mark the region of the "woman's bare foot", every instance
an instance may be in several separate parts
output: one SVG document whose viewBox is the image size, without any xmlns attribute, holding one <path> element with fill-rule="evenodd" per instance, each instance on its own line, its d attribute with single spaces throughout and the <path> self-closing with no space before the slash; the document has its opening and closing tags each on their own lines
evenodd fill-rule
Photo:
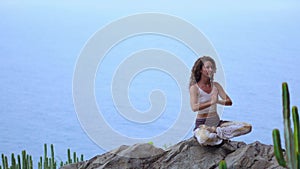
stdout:
<svg viewBox="0 0 300 169">
<path fill-rule="evenodd" d="M 216 127 L 214 126 L 210 127 L 209 126 L 207 130 L 211 132 L 212 133 L 216 133 Z"/>
<path fill-rule="evenodd" d="M 216 133 L 216 127 L 214 126 L 200 125 L 199 128 L 201 128 L 205 129 L 211 133 Z"/>
</svg>

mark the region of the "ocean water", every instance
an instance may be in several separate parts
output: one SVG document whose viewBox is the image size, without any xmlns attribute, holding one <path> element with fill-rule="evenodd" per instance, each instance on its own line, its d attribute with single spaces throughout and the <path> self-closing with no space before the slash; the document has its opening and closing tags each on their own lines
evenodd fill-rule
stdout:
<svg viewBox="0 0 300 169">
<path fill-rule="evenodd" d="M 207 2 L 208 9 L 199 4 L 200 11 L 190 3 L 190 12 L 178 4 L 169 9 L 152 4 L 144 5 L 138 4 L 140 8 L 129 7 L 122 9 L 117 8 L 110 4 L 102 6 L 96 3 L 81 5 L 77 3 L 72 4 L 67 3 L 57 6 L 51 3 L 43 4 L 37 2 L 25 3 L 14 1 L 3 3 L 0 12 L 1 19 L 0 24 L 0 113 L 1 117 L 0 130 L 0 153 L 9 154 L 13 152 L 20 153 L 24 148 L 37 159 L 43 153 L 43 143 L 54 144 L 57 159 L 65 160 L 67 148 L 77 152 L 85 154 L 86 158 L 90 158 L 105 151 L 90 139 L 79 122 L 73 103 L 72 86 L 74 70 L 80 52 L 87 41 L 95 32 L 111 22 L 123 17 L 133 14 L 147 12 L 159 12 L 179 17 L 192 24 L 206 35 L 217 51 L 225 75 L 226 83 L 225 89 L 233 101 L 233 106 L 224 108 L 222 119 L 244 121 L 253 125 L 253 130 L 250 134 L 233 139 L 250 143 L 258 140 L 266 144 L 272 144 L 271 132 L 275 128 L 279 128 L 282 133 L 281 83 L 285 81 L 289 84 L 292 105 L 300 105 L 300 78 L 298 65 L 300 65 L 300 35 L 299 31 L 300 27 L 299 3 L 295 1 L 267 3 L 254 5 L 244 4 L 227 5 L 226 8 L 217 8 L 218 12 L 209 11 L 215 6 Z M 157 88 L 164 93 L 166 98 L 165 113 L 152 123 L 140 126 L 121 119 L 114 106 L 111 96 L 111 81 L 118 66 L 124 58 L 137 51 L 156 48 L 172 52 L 190 69 L 197 56 L 179 41 L 160 35 L 147 34 L 126 39 L 117 45 L 109 51 L 99 66 L 95 78 L 95 96 L 98 105 L 106 119 L 116 131 L 129 137 L 149 137 L 157 135 L 166 130 L 175 122 L 181 102 L 180 98 L 181 94 L 175 79 L 170 75 L 162 71 L 153 69 L 140 72 L 132 81 L 128 90 L 128 96 L 131 101 L 132 105 L 124 105 L 133 107 L 141 111 L 147 111 L 151 105 L 148 99 L 152 90 Z M 119 140 L 105 140 L 122 145 Z M 184 137 L 191 137 L 191 132 Z"/>
</svg>

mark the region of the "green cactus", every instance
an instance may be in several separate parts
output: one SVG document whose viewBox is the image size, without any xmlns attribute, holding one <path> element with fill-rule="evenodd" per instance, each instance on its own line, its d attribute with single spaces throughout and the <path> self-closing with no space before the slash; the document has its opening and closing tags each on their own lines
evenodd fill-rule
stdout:
<svg viewBox="0 0 300 169">
<path fill-rule="evenodd" d="M 227 169 L 227 165 L 225 160 L 221 160 L 219 163 L 219 169 Z"/>
<path fill-rule="evenodd" d="M 8 163 L 7 158 L 3 153 L 2 155 L 2 163 L 3 169 L 10 169 L 8 167 Z"/>
<path fill-rule="evenodd" d="M 2 156 L 2 163 L 3 169 L 5 169 L 5 163 L 6 165 L 5 158 L 4 154 L 0 155 Z"/>
<path fill-rule="evenodd" d="M 67 151 L 68 157 L 68 164 L 71 164 L 72 162 L 71 156 L 71 152 L 69 148 Z"/>
<path fill-rule="evenodd" d="M 48 157 L 47 150 L 47 144 L 44 144 L 44 161 L 43 160 L 42 156 L 41 158 L 40 156 L 40 160 L 38 164 L 38 167 L 42 169 L 42 168 L 45 169 L 56 169 L 57 167 L 55 159 L 54 151 L 54 147 L 52 143 L 50 146 L 51 152 L 51 157 Z M 44 168 L 43 166 L 44 163 Z"/>
<path fill-rule="evenodd" d="M 73 159 L 74 163 L 78 162 L 76 154 L 76 152 L 73 152 Z"/>
<path fill-rule="evenodd" d="M 26 166 L 26 152 L 24 149 L 22 152 L 22 169 L 27 169 L 25 168 Z"/>
<path fill-rule="evenodd" d="M 281 147 L 280 133 L 278 129 L 274 129 L 272 133 L 273 138 L 274 150 L 274 154 L 280 166 L 286 167 L 290 169 L 299 169 L 300 167 L 299 161 L 300 157 L 299 152 L 300 145 L 299 140 L 300 140 L 299 131 L 299 119 L 297 107 L 293 106 L 292 111 L 292 113 L 293 121 L 294 125 L 292 130 L 290 119 L 290 103 L 288 86 L 286 82 L 285 81 L 282 85 L 282 99 L 283 107 L 284 129 L 284 134 L 286 153 L 286 159 L 284 158 L 283 151 Z"/>
<path fill-rule="evenodd" d="M 56 167 L 57 169 L 55 160 L 54 155 L 54 148 L 53 144 L 50 145 L 51 149 L 51 165 L 50 163 L 51 169 L 56 169 Z"/>
<path fill-rule="evenodd" d="M 19 155 L 17 156 L 18 162 L 18 169 L 21 169 L 21 156 Z"/>
<path fill-rule="evenodd" d="M 17 155 L 17 160 L 14 153 L 11 154 L 11 162 L 10 167 L 8 163 L 8 158 L 3 153 L 2 156 L 2 166 L 0 163 L 0 169 L 33 169 L 33 163 L 32 156 L 28 155 L 24 149 L 22 152 L 23 153 Z M 44 144 L 44 158 L 41 156 L 38 162 L 38 169 L 55 169 L 57 168 L 57 164 L 54 157 L 55 157 L 54 152 L 54 148 L 53 144 L 50 145 L 51 151 L 51 157 L 48 157 L 47 154 L 47 144 Z M 74 157 L 73 161 L 71 157 L 71 152 L 69 148 L 68 150 L 68 161 L 64 164 L 69 164 L 73 162 L 79 162 L 79 158 L 77 156 L 76 152 L 73 152 L 73 159 Z M 83 154 L 81 154 L 80 159 L 80 161 L 84 161 Z M 60 166 L 62 166 L 64 165 L 63 161 L 61 161 Z"/>
<path fill-rule="evenodd" d="M 16 169 L 17 169 L 16 162 L 16 160 L 14 156 L 14 153 L 12 153 L 11 156 L 11 168 Z"/>
<path fill-rule="evenodd" d="M 44 169 L 48 169 L 48 163 L 47 150 L 47 144 L 44 144 L 44 160 L 43 165 L 44 163 Z"/>
<path fill-rule="evenodd" d="M 298 110 L 296 106 L 293 106 L 292 109 L 292 114 L 294 126 L 294 136 L 295 150 L 296 160 L 298 168 L 300 168 L 300 163 L 299 165 L 300 159 L 300 143 L 299 126 L 299 119 Z"/>
<path fill-rule="evenodd" d="M 29 159 L 28 166 L 29 169 L 33 169 L 33 165 L 32 156 L 29 156 L 28 154 Z"/>
<path fill-rule="evenodd" d="M 40 161 L 38 163 L 38 169 L 42 169 L 42 163 L 43 165 L 42 161 L 42 157 L 40 157 Z"/>
<path fill-rule="evenodd" d="M 84 156 L 85 155 L 81 154 L 80 161 L 84 161 Z"/>
<path fill-rule="evenodd" d="M 277 160 L 279 164 L 280 165 L 284 167 L 286 167 L 286 162 L 283 155 L 283 149 L 282 151 L 281 144 L 280 133 L 278 129 L 274 129 L 272 133 L 273 139 L 274 149 L 274 153 Z"/>
</svg>

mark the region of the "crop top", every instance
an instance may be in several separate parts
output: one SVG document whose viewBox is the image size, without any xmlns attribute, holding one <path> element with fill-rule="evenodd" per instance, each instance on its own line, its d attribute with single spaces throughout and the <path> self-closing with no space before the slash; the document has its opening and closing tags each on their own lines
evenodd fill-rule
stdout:
<svg viewBox="0 0 300 169">
<path fill-rule="evenodd" d="M 198 103 L 204 103 L 211 100 L 211 95 L 216 92 L 218 93 L 218 90 L 214 85 L 212 91 L 209 93 L 208 93 L 204 91 L 196 84 L 196 85 L 198 88 L 199 92 Z M 217 112 L 217 105 L 215 104 L 213 105 L 211 105 L 211 106 L 204 109 L 198 111 L 198 114 L 205 114 L 210 113 Z"/>
</svg>

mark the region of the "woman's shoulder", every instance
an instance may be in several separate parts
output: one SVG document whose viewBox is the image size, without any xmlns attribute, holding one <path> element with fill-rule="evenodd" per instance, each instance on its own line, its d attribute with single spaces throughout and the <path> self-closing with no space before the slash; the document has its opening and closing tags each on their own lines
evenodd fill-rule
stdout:
<svg viewBox="0 0 300 169">
<path fill-rule="evenodd" d="M 213 85 L 217 87 L 222 85 L 218 84 L 220 83 L 214 81 L 213 84 Z"/>
<path fill-rule="evenodd" d="M 194 84 L 190 86 L 190 90 L 193 91 L 198 90 L 198 85 L 196 84 L 198 83 Z"/>
<path fill-rule="evenodd" d="M 217 82 L 213 82 L 213 85 L 218 89 L 222 88 L 222 86 Z"/>
</svg>

